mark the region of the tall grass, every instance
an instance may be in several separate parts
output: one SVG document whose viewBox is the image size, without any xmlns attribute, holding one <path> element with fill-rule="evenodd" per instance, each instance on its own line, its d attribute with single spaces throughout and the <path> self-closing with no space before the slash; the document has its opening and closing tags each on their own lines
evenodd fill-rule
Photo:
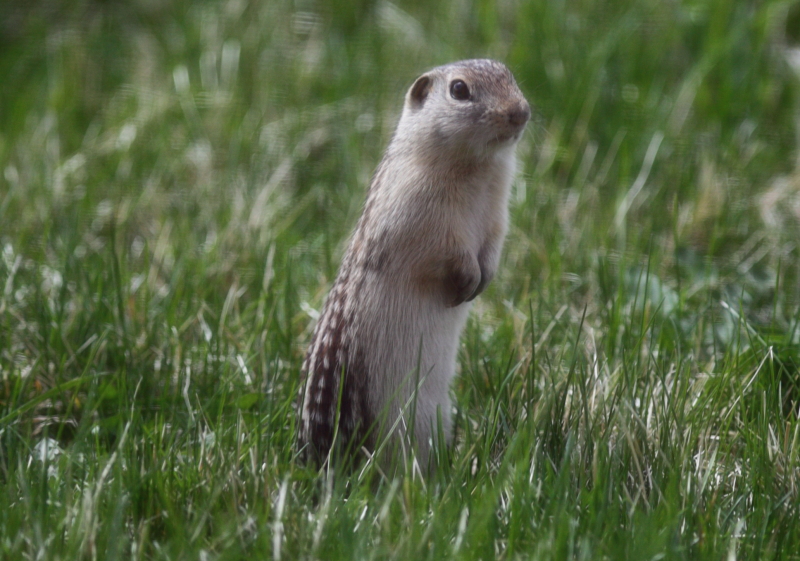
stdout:
<svg viewBox="0 0 800 561">
<path fill-rule="evenodd" d="M 84 1 L 1 5 L 0 25 L 0 557 L 11 559 L 259 559 L 464 558 L 797 559 L 800 555 L 800 264 L 800 175 L 797 170 L 798 78 L 793 66 L 800 14 L 792 2 L 487 2 L 149 2 L 105 3 Z M 427 67 L 472 55 L 503 59 L 538 113 L 520 147 L 520 172 L 511 201 L 512 226 L 498 277 L 477 302 L 462 341 L 455 442 L 444 469 L 424 479 L 412 470 L 390 478 L 373 466 L 325 478 L 295 460 L 295 407 L 301 358 L 316 316 L 363 202 L 364 189 L 399 116 L 404 89 Z"/>
</svg>

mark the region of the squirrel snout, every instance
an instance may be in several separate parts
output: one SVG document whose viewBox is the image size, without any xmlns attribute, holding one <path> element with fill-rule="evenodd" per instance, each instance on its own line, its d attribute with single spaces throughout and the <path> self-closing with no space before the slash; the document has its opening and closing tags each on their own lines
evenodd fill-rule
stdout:
<svg viewBox="0 0 800 561">
<path fill-rule="evenodd" d="M 524 100 L 515 107 L 511 108 L 507 111 L 508 123 L 514 126 L 521 127 L 527 123 L 531 116 L 531 112 L 530 105 Z"/>
</svg>

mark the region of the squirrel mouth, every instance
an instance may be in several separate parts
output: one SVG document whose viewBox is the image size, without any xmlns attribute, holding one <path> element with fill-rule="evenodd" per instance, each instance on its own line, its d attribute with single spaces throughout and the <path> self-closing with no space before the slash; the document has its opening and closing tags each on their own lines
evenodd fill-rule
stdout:
<svg viewBox="0 0 800 561">
<path fill-rule="evenodd" d="M 524 130 L 524 126 L 512 131 L 508 131 L 496 134 L 494 138 L 490 139 L 489 144 L 492 145 L 500 145 L 504 144 L 517 142 L 521 137 L 522 131 Z"/>
</svg>

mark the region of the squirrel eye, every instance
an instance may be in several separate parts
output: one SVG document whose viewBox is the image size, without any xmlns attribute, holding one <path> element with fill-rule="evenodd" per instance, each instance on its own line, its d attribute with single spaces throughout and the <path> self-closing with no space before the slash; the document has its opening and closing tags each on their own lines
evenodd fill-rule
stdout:
<svg viewBox="0 0 800 561">
<path fill-rule="evenodd" d="M 466 83 L 462 80 L 454 80 L 450 85 L 450 94 L 452 98 L 461 101 L 470 100 L 470 92 L 468 87 Z"/>
</svg>

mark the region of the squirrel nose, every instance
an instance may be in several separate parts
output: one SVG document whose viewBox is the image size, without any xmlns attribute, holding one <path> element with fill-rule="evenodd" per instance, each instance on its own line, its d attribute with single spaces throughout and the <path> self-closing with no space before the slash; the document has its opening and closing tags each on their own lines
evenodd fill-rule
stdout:
<svg viewBox="0 0 800 561">
<path fill-rule="evenodd" d="M 529 104 L 524 101 L 515 108 L 508 111 L 508 121 L 511 125 L 518 126 L 524 126 L 530 118 L 531 114 L 531 110 Z"/>
</svg>

